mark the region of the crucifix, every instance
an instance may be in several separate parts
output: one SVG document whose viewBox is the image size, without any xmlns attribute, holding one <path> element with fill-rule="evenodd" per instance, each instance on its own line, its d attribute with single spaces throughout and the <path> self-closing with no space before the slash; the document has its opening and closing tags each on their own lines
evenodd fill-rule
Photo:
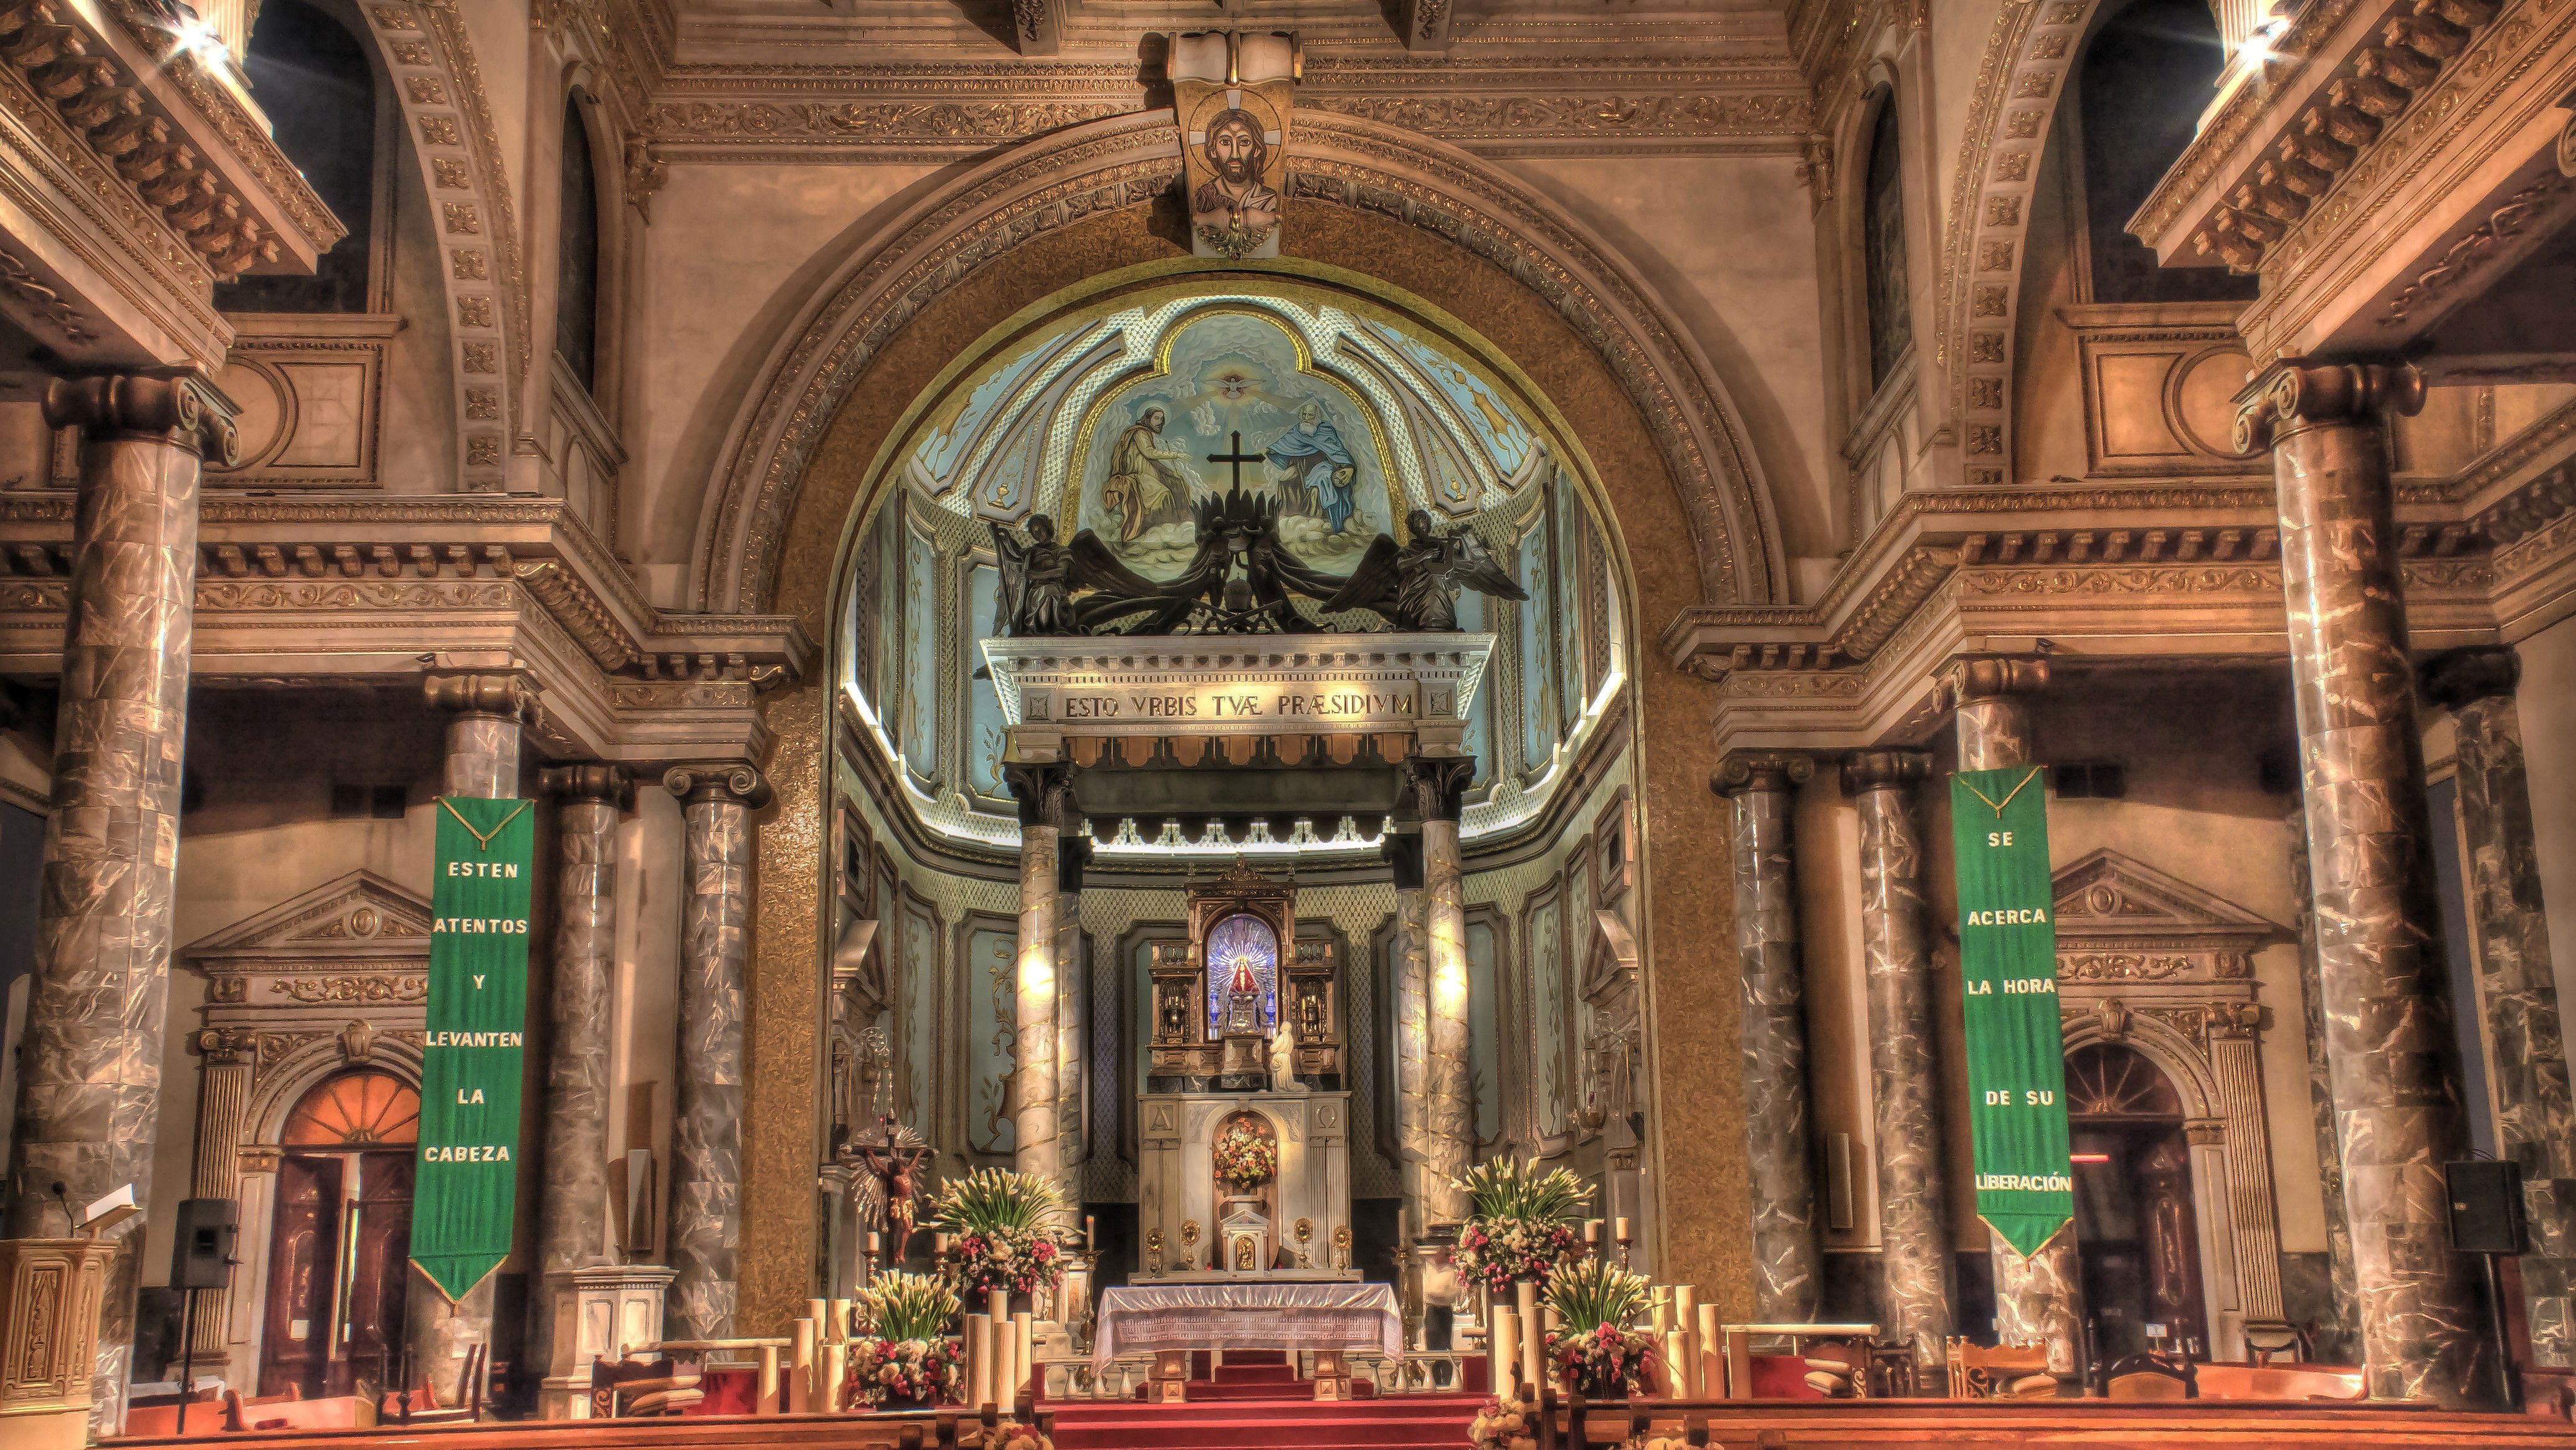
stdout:
<svg viewBox="0 0 2576 1450">
<path fill-rule="evenodd" d="M 1226 454 L 1208 455 L 1206 461 L 1232 464 L 1232 489 L 1239 493 L 1241 485 L 1241 467 L 1246 463 L 1258 463 L 1266 460 L 1266 454 L 1247 454 L 1242 449 L 1240 431 L 1231 432 L 1232 452 Z"/>
</svg>

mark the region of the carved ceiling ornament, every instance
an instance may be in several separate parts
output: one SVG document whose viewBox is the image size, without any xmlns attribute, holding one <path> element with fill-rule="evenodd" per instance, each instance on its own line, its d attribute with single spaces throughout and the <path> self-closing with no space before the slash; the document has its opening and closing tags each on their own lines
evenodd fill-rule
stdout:
<svg viewBox="0 0 2576 1450">
<path fill-rule="evenodd" d="M 451 2 L 413 0 L 358 6 L 380 57 L 395 81 L 390 91 L 401 109 L 439 233 L 438 269 L 447 302 L 459 463 L 458 492 L 501 493 L 506 487 L 505 440 L 521 420 L 530 349 L 528 296 L 512 201 L 494 122 L 463 21 Z"/>
<path fill-rule="evenodd" d="M 1003 153 L 927 197 L 836 273 L 798 334 L 779 343 L 729 433 L 726 465 L 692 564 L 691 596 L 698 607 L 728 611 L 761 606 L 772 595 L 795 494 L 810 456 L 861 373 L 892 336 L 940 294 L 1025 242 L 1098 213 L 1145 204 L 1167 191 L 1179 167 L 1172 115 L 1158 112 L 1079 125 Z M 1302 119 L 1292 197 L 1361 208 L 1440 235 L 1506 271 L 1567 320 L 1603 359 L 1637 406 L 1679 486 L 1704 600 L 1766 603 L 1782 567 L 1764 486 L 1739 417 L 1707 361 L 1628 266 L 1570 216 L 1502 172 L 1452 147 L 1359 118 L 1317 114 Z"/>
<path fill-rule="evenodd" d="M 1972 110 L 1963 135 L 1940 259 L 1934 362 L 1946 371 L 1952 395 L 1947 413 L 1960 427 L 1965 448 L 1964 481 L 1970 487 L 2000 487 L 2012 479 L 2011 400 L 2021 261 L 2040 181 L 2038 165 L 2082 37 L 2098 0 L 2035 0 L 2000 8 L 1972 89 Z M 1980 315 L 1970 318 L 1971 297 L 1983 297 Z M 1971 378 L 1996 380 L 1999 385 L 1971 388 Z M 1975 282 L 2001 284 L 1983 290 Z"/>
</svg>

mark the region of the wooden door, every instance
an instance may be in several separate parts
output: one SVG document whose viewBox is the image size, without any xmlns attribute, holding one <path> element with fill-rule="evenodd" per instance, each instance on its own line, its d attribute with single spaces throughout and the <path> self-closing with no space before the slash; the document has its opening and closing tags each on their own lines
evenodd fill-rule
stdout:
<svg viewBox="0 0 2576 1450">
<path fill-rule="evenodd" d="M 328 1392 L 341 1205 L 342 1162 L 338 1157 L 290 1155 L 281 1158 L 267 1294 L 259 1393 L 275 1394 L 294 1389 L 304 1398 L 319 1398 Z"/>
<path fill-rule="evenodd" d="M 400 1374 L 409 1275 L 407 1261 L 415 1163 L 412 1153 L 377 1151 L 358 1154 L 360 1181 L 353 1199 L 357 1221 L 348 1227 L 353 1247 L 341 1359 L 360 1395 L 377 1395 L 393 1388 Z"/>
</svg>

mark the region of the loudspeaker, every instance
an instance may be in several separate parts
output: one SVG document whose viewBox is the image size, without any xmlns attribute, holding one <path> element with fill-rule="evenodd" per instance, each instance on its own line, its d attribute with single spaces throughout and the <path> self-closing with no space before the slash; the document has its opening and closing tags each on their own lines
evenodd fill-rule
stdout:
<svg viewBox="0 0 2576 1450">
<path fill-rule="evenodd" d="M 175 1220 L 172 1269 L 168 1286 L 174 1289 L 223 1289 L 230 1284 L 236 1232 L 236 1204 L 232 1199 L 193 1198 L 180 1201 Z"/>
<path fill-rule="evenodd" d="M 2457 1252 L 2517 1256 L 2528 1251 L 2528 1237 L 2521 1171 L 2518 1163 L 2502 1160 L 2455 1161 L 2444 1165 L 2452 1247 Z"/>
</svg>

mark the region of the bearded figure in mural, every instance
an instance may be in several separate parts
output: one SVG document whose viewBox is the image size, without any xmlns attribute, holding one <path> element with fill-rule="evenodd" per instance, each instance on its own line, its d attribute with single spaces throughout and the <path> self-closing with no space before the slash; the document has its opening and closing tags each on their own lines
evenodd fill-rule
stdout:
<svg viewBox="0 0 2576 1450">
<path fill-rule="evenodd" d="M 1111 453 L 1110 472 L 1101 494 L 1103 504 L 1119 513 L 1121 543 L 1133 542 L 1156 525 L 1188 518 L 1192 486 L 1186 474 L 1174 464 L 1188 455 L 1184 450 L 1161 447 L 1160 436 L 1167 423 L 1167 413 L 1161 406 L 1149 406 L 1118 436 Z"/>
<path fill-rule="evenodd" d="M 1267 460 L 1279 482 L 1284 511 L 1325 518 L 1330 533 L 1339 534 L 1356 509 L 1356 463 L 1335 425 L 1311 398 L 1298 406 L 1296 424 L 1268 445 Z"/>
<path fill-rule="evenodd" d="M 1277 225 L 1281 204 L 1278 193 L 1262 181 L 1269 157 L 1269 146 L 1262 124 L 1248 111 L 1234 107 L 1218 114 L 1207 128 L 1201 152 L 1214 177 L 1198 186 L 1192 196 L 1192 220 L 1203 238 L 1223 255 L 1240 257 L 1259 247 Z"/>
</svg>

